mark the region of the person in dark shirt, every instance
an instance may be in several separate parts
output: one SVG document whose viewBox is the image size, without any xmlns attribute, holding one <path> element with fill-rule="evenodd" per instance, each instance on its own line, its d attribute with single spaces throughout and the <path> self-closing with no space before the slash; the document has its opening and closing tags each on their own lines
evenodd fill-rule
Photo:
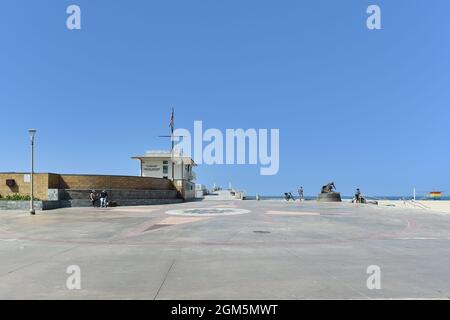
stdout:
<svg viewBox="0 0 450 320">
<path fill-rule="evenodd" d="M 355 202 L 357 203 L 361 203 L 361 193 L 359 188 L 357 188 L 355 194 Z"/>
<path fill-rule="evenodd" d="M 107 205 L 107 200 L 108 194 L 104 189 L 100 194 L 100 205 L 101 207 L 105 207 L 106 209 Z"/>
<path fill-rule="evenodd" d="M 289 198 L 293 200 L 294 202 L 295 200 L 295 199 L 291 192 L 288 193 Z"/>
</svg>

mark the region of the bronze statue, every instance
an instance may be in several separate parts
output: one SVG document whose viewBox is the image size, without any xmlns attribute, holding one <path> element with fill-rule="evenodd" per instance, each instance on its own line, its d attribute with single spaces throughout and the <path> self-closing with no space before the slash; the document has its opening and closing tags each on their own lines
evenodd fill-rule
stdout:
<svg viewBox="0 0 450 320">
<path fill-rule="evenodd" d="M 334 182 L 331 182 L 326 185 L 322 186 L 321 193 L 329 193 L 334 192 L 332 191 L 336 189 Z"/>
<path fill-rule="evenodd" d="M 336 192 L 336 187 L 333 181 L 321 187 L 321 193 L 318 194 L 317 201 L 324 202 L 341 202 L 341 197 L 339 192 Z"/>
</svg>

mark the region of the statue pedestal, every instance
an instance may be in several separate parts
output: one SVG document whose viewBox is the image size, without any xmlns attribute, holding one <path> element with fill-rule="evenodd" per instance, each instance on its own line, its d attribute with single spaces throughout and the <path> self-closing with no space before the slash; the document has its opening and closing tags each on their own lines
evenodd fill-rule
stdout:
<svg viewBox="0 0 450 320">
<path fill-rule="evenodd" d="M 342 202 L 341 197 L 339 192 L 331 192 L 329 193 L 322 193 L 318 194 L 317 199 L 317 201 L 322 202 Z"/>
</svg>

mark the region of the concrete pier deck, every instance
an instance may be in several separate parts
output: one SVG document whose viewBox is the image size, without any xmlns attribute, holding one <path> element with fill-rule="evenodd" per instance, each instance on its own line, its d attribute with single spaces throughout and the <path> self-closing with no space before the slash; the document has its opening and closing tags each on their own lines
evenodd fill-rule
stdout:
<svg viewBox="0 0 450 320">
<path fill-rule="evenodd" d="M 415 298 L 449 299 L 450 295 L 450 215 L 400 208 L 344 203 L 335 203 L 264 201 L 207 201 L 178 204 L 139 207 L 95 208 L 69 208 L 38 212 L 34 217 L 23 211 L 0 211 L 0 299 L 352 299 Z M 81 271 L 81 290 L 68 290 L 66 269 L 72 265 L 79 266 Z M 381 289 L 367 289 L 367 268 L 372 264 L 381 268 Z M 179 210 L 177 214 L 166 214 L 170 210 Z M 189 210 L 190 215 L 184 215 L 182 210 Z"/>
</svg>

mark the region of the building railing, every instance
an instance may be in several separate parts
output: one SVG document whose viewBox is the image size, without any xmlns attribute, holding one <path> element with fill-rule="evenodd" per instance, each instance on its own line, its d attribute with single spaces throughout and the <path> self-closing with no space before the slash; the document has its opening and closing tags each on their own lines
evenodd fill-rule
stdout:
<svg viewBox="0 0 450 320">
<path fill-rule="evenodd" d="M 197 179 L 197 177 L 196 173 L 192 172 L 188 175 L 188 180 L 189 180 L 193 181 Z"/>
</svg>

